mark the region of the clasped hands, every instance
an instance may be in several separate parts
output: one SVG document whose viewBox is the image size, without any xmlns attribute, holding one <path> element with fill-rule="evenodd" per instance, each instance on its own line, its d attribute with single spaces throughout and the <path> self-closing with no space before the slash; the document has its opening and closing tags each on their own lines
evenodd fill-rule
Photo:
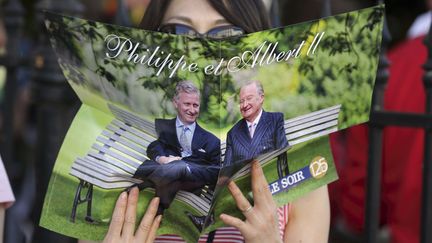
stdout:
<svg viewBox="0 0 432 243">
<path fill-rule="evenodd" d="M 159 164 L 167 164 L 173 161 L 180 160 L 182 159 L 182 157 L 169 155 L 170 156 L 158 156 L 156 160 Z"/>
<path fill-rule="evenodd" d="M 247 243 L 257 243 L 266 242 L 270 243 L 282 241 L 279 231 L 277 209 L 276 205 L 272 198 L 269 188 L 260 164 L 255 160 L 251 165 L 252 188 L 254 199 L 254 205 L 252 206 L 232 180 L 228 185 L 228 187 L 238 207 L 243 213 L 246 219 L 243 221 L 238 218 L 225 214 L 220 215 L 221 220 L 226 224 L 237 228 L 241 233 Z M 108 232 L 103 242 L 153 242 L 156 236 L 157 229 L 161 221 L 161 215 L 156 217 L 156 214 L 159 202 L 159 198 L 154 198 L 151 202 L 135 233 L 134 232 L 136 216 L 136 210 L 138 198 L 138 189 L 133 187 L 128 196 L 124 191 L 120 196 L 116 204 Z"/>
</svg>

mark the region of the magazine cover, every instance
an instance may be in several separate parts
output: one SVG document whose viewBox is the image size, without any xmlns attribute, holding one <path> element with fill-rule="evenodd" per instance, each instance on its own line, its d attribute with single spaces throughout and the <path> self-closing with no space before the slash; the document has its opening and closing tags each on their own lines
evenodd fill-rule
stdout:
<svg viewBox="0 0 432 243">
<path fill-rule="evenodd" d="M 134 186 L 141 188 L 138 217 L 142 216 L 149 202 L 155 195 L 161 198 L 159 212 L 165 216 L 158 234 L 178 234 L 188 242 L 196 242 L 200 235 L 223 226 L 218 216 L 223 212 L 243 218 L 225 185 L 233 179 L 243 192 L 252 201 L 250 182 L 250 161 L 257 160 L 261 163 L 273 197 L 278 205 L 284 205 L 313 190 L 338 179 L 328 141 L 329 133 L 368 121 L 372 94 L 377 68 L 384 10 L 383 5 L 312 21 L 219 40 L 175 35 L 111 25 L 47 13 L 46 24 L 59 63 L 67 80 L 83 103 L 66 136 L 57 158 L 48 189 L 40 222 L 41 226 L 60 233 L 81 239 L 102 240 L 107 230 L 118 194 Z M 203 226 L 194 224 L 191 217 L 205 217 Z"/>
</svg>

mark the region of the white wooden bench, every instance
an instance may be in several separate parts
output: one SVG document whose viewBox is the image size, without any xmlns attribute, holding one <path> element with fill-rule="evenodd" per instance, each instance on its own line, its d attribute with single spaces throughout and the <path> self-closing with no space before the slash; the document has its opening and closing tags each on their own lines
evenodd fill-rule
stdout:
<svg viewBox="0 0 432 243">
<path fill-rule="evenodd" d="M 71 166 L 70 174 L 78 178 L 80 182 L 77 188 L 73 205 L 70 221 L 75 222 L 77 206 L 82 203 L 87 203 L 87 214 L 85 218 L 87 221 L 92 222 L 91 214 L 93 185 L 105 189 L 126 188 L 143 181 L 132 178 L 139 165 L 148 158 L 146 154 L 146 148 L 153 141 L 157 139 L 154 123 L 145 120 L 135 115 L 110 105 L 110 109 L 116 117 L 97 138 L 88 154 L 83 157 L 78 157 Z M 286 120 L 284 126 L 288 142 L 291 146 L 305 141 L 337 131 L 338 117 L 341 105 L 331 107 L 294 118 Z M 200 195 L 184 191 L 179 191 L 175 198 L 188 204 L 204 215 L 208 213 L 212 196 L 212 192 L 206 187 L 201 191 Z M 246 166 L 236 174 L 236 177 L 244 175 L 249 172 L 249 167 Z M 222 162 L 225 149 L 225 142 L 221 142 Z"/>
</svg>

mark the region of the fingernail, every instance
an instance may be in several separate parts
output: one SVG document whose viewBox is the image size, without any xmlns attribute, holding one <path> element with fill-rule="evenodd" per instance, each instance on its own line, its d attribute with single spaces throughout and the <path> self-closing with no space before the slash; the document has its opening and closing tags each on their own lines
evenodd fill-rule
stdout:
<svg viewBox="0 0 432 243">
<path fill-rule="evenodd" d="M 153 204 L 157 205 L 159 203 L 160 199 L 159 197 L 156 197 L 152 199 L 152 204 Z"/>
<path fill-rule="evenodd" d="M 127 193 L 126 192 L 122 192 L 120 196 L 120 197 L 122 200 L 127 198 Z"/>
<path fill-rule="evenodd" d="M 157 215 L 159 216 L 156 216 L 155 220 L 160 226 L 162 223 L 162 215 Z"/>
</svg>

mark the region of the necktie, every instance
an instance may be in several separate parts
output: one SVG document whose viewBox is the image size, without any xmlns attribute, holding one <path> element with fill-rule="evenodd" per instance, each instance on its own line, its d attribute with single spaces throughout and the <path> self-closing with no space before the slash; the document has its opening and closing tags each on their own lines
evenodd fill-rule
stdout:
<svg viewBox="0 0 432 243">
<path fill-rule="evenodd" d="M 254 133 L 256 125 L 256 123 L 251 124 L 249 125 L 249 129 L 250 137 L 253 138 Z"/>
<path fill-rule="evenodd" d="M 182 157 L 187 157 L 191 155 L 192 154 L 191 149 L 191 143 L 188 136 L 187 135 L 188 131 L 190 131 L 190 129 L 186 126 L 183 125 L 182 127 L 182 131 L 180 137 L 180 141 L 179 141 L 181 146 L 183 150 L 182 153 Z"/>
</svg>

